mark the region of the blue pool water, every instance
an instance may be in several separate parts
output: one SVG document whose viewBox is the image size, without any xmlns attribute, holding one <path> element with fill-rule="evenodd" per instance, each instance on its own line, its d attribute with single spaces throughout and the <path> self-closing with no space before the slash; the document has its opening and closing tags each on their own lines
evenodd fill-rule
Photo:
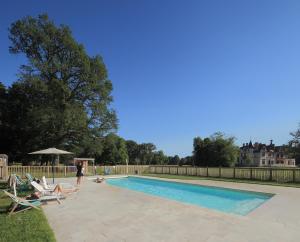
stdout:
<svg viewBox="0 0 300 242">
<path fill-rule="evenodd" d="M 129 178 L 107 179 L 108 184 L 132 190 L 143 192 L 149 194 L 174 200 L 186 203 L 217 210 L 224 212 L 245 215 L 250 212 L 272 197 L 272 195 L 263 193 L 250 192 L 238 190 L 228 189 L 217 187 L 213 187 L 196 185 L 152 179 L 132 177 L 127 177 Z"/>
</svg>

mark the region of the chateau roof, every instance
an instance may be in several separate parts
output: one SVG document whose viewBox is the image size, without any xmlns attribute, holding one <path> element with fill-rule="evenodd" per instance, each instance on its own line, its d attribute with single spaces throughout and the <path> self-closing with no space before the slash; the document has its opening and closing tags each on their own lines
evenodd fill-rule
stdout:
<svg viewBox="0 0 300 242">
<path fill-rule="evenodd" d="M 262 143 L 255 142 L 254 145 L 253 145 L 251 141 L 249 143 L 243 144 L 243 146 L 239 148 L 242 150 L 246 150 L 253 149 L 253 152 L 261 152 L 259 151 L 264 150 L 270 152 L 268 151 L 273 151 L 277 152 L 282 150 L 282 146 L 275 146 L 275 144 L 273 144 L 272 139 L 269 145 Z"/>
</svg>

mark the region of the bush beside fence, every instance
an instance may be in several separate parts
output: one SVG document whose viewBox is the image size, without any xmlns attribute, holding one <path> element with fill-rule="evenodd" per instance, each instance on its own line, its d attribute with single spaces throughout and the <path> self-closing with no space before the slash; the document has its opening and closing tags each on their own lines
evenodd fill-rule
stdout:
<svg viewBox="0 0 300 242">
<path fill-rule="evenodd" d="M 174 166 L 149 166 L 149 172 L 155 174 L 185 175 L 189 176 L 210 177 L 220 178 L 241 179 L 279 182 L 283 183 L 288 182 L 300 182 L 300 168 L 280 168 L 258 167 L 203 167 Z"/>
</svg>

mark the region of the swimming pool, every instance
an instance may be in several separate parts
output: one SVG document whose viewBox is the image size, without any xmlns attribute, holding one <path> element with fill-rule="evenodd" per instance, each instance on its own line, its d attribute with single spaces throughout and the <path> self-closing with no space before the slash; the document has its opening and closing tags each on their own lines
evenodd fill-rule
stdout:
<svg viewBox="0 0 300 242">
<path fill-rule="evenodd" d="M 218 187 L 213 187 L 166 181 L 153 179 L 134 177 L 126 177 L 128 178 L 107 179 L 108 184 L 153 195 L 178 201 L 224 212 L 242 215 L 246 215 L 253 210 L 265 202 L 274 195 L 270 194 L 229 189 Z"/>
</svg>

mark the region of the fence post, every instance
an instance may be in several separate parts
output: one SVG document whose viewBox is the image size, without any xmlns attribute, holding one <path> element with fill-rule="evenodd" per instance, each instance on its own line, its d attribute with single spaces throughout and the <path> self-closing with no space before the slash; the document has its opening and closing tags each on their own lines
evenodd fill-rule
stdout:
<svg viewBox="0 0 300 242">
<path fill-rule="evenodd" d="M 193 167 L 196 169 L 196 176 L 198 176 L 198 171 L 197 167 Z"/>
<path fill-rule="evenodd" d="M 207 167 L 207 178 L 209 174 L 208 166 Z"/>
<path fill-rule="evenodd" d="M 186 168 L 186 176 L 187 174 L 187 166 Z"/>
<path fill-rule="evenodd" d="M 273 176 L 272 172 L 272 168 L 270 168 L 270 173 L 269 180 L 272 181 L 272 174 Z"/>
<path fill-rule="evenodd" d="M 154 166 L 154 173 L 156 174 L 157 173 L 156 166 Z"/>
<path fill-rule="evenodd" d="M 219 176 L 221 179 L 221 166 L 219 166 Z"/>
<path fill-rule="evenodd" d="M 49 177 L 49 166 L 47 166 L 47 177 Z"/>
<path fill-rule="evenodd" d="M 5 167 L 4 165 L 4 179 L 7 180 L 8 179 L 10 174 L 9 175 L 8 166 L 7 164 Z"/>
<path fill-rule="evenodd" d="M 169 175 L 170 173 L 170 165 L 169 167 Z"/>
<path fill-rule="evenodd" d="M 178 167 L 177 165 L 177 170 L 176 174 L 178 175 Z"/>
<path fill-rule="evenodd" d="M 235 171 L 236 171 L 234 166 L 233 171 L 233 177 L 235 180 Z"/>
<path fill-rule="evenodd" d="M 64 175 L 66 178 L 67 175 L 66 166 L 64 166 Z"/>
<path fill-rule="evenodd" d="M 252 168 L 250 166 L 250 180 L 252 180 Z"/>
<path fill-rule="evenodd" d="M 295 182 L 295 169 L 293 169 L 293 182 Z"/>
</svg>

